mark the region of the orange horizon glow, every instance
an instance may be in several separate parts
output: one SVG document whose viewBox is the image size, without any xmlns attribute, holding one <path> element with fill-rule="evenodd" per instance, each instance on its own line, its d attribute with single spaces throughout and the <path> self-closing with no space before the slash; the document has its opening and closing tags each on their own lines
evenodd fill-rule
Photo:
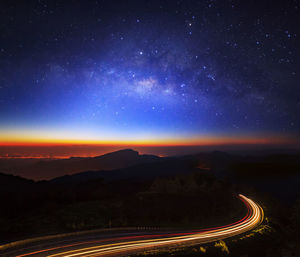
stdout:
<svg viewBox="0 0 300 257">
<path fill-rule="evenodd" d="M 299 144 L 299 138 L 289 135 L 269 133 L 246 133 L 242 134 L 222 133 L 201 133 L 197 134 L 166 132 L 157 133 L 153 132 L 143 133 L 122 133 L 105 130 L 101 131 L 76 130 L 42 129 L 39 130 L 26 128 L 20 129 L 15 129 L 0 129 L 0 146 L 81 146 L 109 146 L 132 147 L 164 147 L 187 146 L 201 146 L 234 145 L 292 145 Z"/>
<path fill-rule="evenodd" d="M 123 140 L 95 140 L 73 139 L 42 139 L 38 138 L 34 139 L 20 139 L 16 140 L 12 139 L 7 139 L 3 140 L 0 136 L 0 146 L 73 146 L 83 145 L 92 146 L 195 146 L 224 145 L 238 145 L 242 144 L 246 145 L 250 144 L 268 144 L 272 145 L 277 144 L 290 144 L 297 143 L 289 138 L 281 137 L 283 138 L 275 137 L 258 137 L 254 138 L 248 137 L 215 137 L 197 137 L 193 138 L 171 139 L 157 139 Z"/>
<path fill-rule="evenodd" d="M 180 138 L 156 138 L 144 140 L 140 139 L 130 140 L 97 140 L 61 139 L 49 138 L 45 139 L 39 138 L 5 138 L 0 134 L 0 159 L 16 158 L 31 159 L 67 159 L 73 157 L 93 157 L 124 149 L 133 149 L 137 151 L 141 154 L 151 154 L 167 156 L 190 153 L 207 149 L 214 150 L 224 150 L 224 147 L 229 149 L 233 147 L 245 148 L 252 147 L 287 147 L 298 148 L 300 144 L 295 138 L 272 136 L 267 137 L 225 136 L 204 136 Z"/>
<path fill-rule="evenodd" d="M 116 131 L 105 129 L 99 130 L 72 128 L 74 129 L 46 128 L 39 129 L 25 127 L 21 128 L 6 128 L 0 129 L 0 146 L 76 146 L 80 145 L 95 146 L 133 146 L 163 146 L 167 147 L 176 146 L 203 146 L 226 145 L 258 145 L 265 144 L 269 145 L 284 144 L 299 144 L 299 139 L 294 135 L 279 134 L 263 132 L 263 133 L 246 132 L 237 134 L 223 132 L 216 133 L 208 132 L 204 133 L 198 132 L 199 133 L 177 132 L 171 131 L 167 132 L 153 131 L 136 132 L 120 131 Z"/>
</svg>

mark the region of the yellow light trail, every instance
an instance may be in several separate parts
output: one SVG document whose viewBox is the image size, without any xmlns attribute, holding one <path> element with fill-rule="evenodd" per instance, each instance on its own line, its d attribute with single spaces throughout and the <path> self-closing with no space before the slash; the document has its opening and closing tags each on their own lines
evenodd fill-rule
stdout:
<svg viewBox="0 0 300 257">
<path fill-rule="evenodd" d="M 56 257 L 60 256 L 68 257 L 83 256 L 87 257 L 102 256 L 113 254 L 118 254 L 132 252 L 137 252 L 140 250 L 145 250 L 151 248 L 164 246 L 165 247 L 188 242 L 194 241 L 194 243 L 203 243 L 222 239 L 243 233 L 252 229 L 261 223 L 263 219 L 263 212 L 261 208 L 255 203 L 250 199 L 242 195 L 238 195 L 250 206 L 252 215 L 247 219 L 237 224 L 224 228 L 216 229 L 204 232 L 197 233 L 185 236 L 178 236 L 159 239 L 140 240 L 136 241 L 118 243 L 84 248 L 76 250 L 69 251 L 57 254 L 49 255 L 49 257 Z"/>
<path fill-rule="evenodd" d="M 192 231 L 187 233 L 167 234 L 158 235 L 158 234 L 139 236 L 127 237 L 127 241 L 108 243 L 110 244 L 97 243 L 93 246 L 87 247 L 83 247 L 82 244 L 96 243 L 95 242 L 76 243 L 68 246 L 62 246 L 50 249 L 47 249 L 25 254 L 19 255 L 16 257 L 31 256 L 65 257 L 78 257 L 115 256 L 119 256 L 136 253 L 155 248 L 155 249 L 162 248 L 187 245 L 207 243 L 241 234 L 250 230 L 257 226 L 263 221 L 264 215 L 262 208 L 252 200 L 240 194 L 239 197 L 246 205 L 248 209 L 248 213 L 246 217 L 239 221 L 232 224 L 207 230 L 197 231 Z M 147 237 L 150 239 L 145 239 L 135 240 L 139 237 Z M 70 248 L 78 247 L 76 249 L 70 250 Z M 121 240 L 112 238 L 111 241 L 116 240 Z M 65 248 L 69 248 L 69 250 L 64 250 Z M 158 237 L 164 237 L 162 238 L 156 238 Z M 54 250 L 57 253 L 53 253 Z"/>
</svg>

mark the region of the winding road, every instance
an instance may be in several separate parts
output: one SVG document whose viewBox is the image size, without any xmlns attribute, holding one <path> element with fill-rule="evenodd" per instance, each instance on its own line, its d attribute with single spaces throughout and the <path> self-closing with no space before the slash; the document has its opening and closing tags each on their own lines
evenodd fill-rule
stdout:
<svg viewBox="0 0 300 257">
<path fill-rule="evenodd" d="M 259 225 L 263 220 L 264 216 L 262 208 L 252 200 L 240 194 L 239 198 L 243 201 L 249 211 L 246 216 L 240 220 L 228 225 L 213 228 L 198 230 L 179 232 L 169 232 L 167 231 L 161 232 L 138 231 L 134 232 L 130 231 L 120 233 L 104 235 L 83 236 L 83 237 L 71 240 L 66 240 L 54 241 L 46 243 L 45 242 L 28 246 L 22 246 L 22 248 L 8 251 L 0 255 L 6 257 L 26 257 L 24 256 L 35 257 L 47 256 L 50 257 L 82 257 L 111 256 L 122 256 L 142 252 L 146 250 L 177 247 L 184 246 L 207 243 L 241 234 L 253 229 Z"/>
</svg>

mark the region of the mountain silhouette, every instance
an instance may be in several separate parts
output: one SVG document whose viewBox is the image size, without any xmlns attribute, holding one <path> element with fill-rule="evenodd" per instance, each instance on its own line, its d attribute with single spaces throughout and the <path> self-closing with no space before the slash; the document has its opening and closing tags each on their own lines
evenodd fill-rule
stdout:
<svg viewBox="0 0 300 257">
<path fill-rule="evenodd" d="M 91 157 L 72 157 L 68 159 L 50 160 L 44 160 L 28 165 L 19 167 L 15 167 L 14 169 L 5 170 L 5 169 L 0 170 L 0 172 L 5 173 L 15 174 L 22 177 L 35 180 L 47 180 L 66 175 L 70 175 L 85 171 L 104 170 L 110 170 L 119 169 L 132 166 L 139 164 L 152 162 L 157 161 L 161 158 L 154 155 L 140 155 L 138 152 L 131 149 L 125 149 L 118 151 L 114 152 L 105 154 L 101 156 Z"/>
</svg>

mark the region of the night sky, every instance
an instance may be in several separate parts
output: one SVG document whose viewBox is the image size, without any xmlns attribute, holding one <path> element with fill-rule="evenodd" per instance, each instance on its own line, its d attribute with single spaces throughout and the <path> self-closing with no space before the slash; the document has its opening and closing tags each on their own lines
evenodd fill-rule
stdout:
<svg viewBox="0 0 300 257">
<path fill-rule="evenodd" d="M 3 1 L 0 8 L 0 140 L 7 143 L 12 142 L 124 142 L 171 144 L 183 143 L 190 144 L 216 142 L 270 142 L 278 140 L 292 144 L 299 135 L 300 127 L 300 40 L 300 1 L 100 1 Z"/>
</svg>

